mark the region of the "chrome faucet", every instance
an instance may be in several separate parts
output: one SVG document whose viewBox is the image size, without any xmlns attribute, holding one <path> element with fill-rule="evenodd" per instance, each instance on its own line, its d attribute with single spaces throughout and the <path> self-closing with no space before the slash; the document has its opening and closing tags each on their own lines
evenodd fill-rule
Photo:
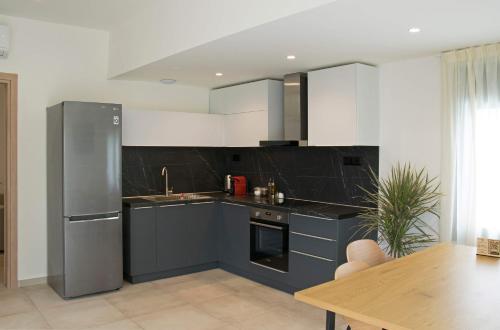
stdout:
<svg viewBox="0 0 500 330">
<path fill-rule="evenodd" d="M 165 196 L 169 196 L 170 192 L 174 189 L 170 190 L 169 191 L 168 178 L 168 171 L 166 166 L 163 166 L 162 170 L 161 175 L 165 177 Z"/>
</svg>

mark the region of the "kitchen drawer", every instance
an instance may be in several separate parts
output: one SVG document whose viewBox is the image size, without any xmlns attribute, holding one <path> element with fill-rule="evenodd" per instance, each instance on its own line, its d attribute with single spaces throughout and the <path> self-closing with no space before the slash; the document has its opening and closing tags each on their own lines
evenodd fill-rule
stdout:
<svg viewBox="0 0 500 330">
<path fill-rule="evenodd" d="M 312 255 L 332 260 L 336 260 L 337 252 L 337 243 L 335 240 L 326 238 L 319 237 L 315 237 L 308 235 L 307 236 L 301 233 L 298 233 L 291 231 L 289 235 L 290 243 L 289 242 L 290 249 Z"/>
<path fill-rule="evenodd" d="M 301 233 L 303 234 L 321 237 L 329 239 L 337 240 L 338 226 L 338 220 L 303 215 L 295 214 L 291 214 L 290 219 L 290 231 Z"/>
<path fill-rule="evenodd" d="M 296 289 L 300 290 L 333 280 L 334 279 L 334 275 L 337 265 L 335 261 L 331 261 L 321 258 L 313 257 L 292 251 L 290 251 L 290 261 L 289 280 L 289 284 Z"/>
</svg>

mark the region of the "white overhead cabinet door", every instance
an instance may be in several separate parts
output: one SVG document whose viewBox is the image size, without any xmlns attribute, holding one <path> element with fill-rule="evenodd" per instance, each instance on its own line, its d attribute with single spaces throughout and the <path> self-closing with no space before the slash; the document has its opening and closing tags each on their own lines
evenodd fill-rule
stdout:
<svg viewBox="0 0 500 330">
<path fill-rule="evenodd" d="M 259 145 L 259 141 L 268 139 L 268 111 L 256 111 L 258 112 L 253 112 L 230 114 L 224 116 L 224 145 L 230 147 L 251 147 Z"/>
<path fill-rule="evenodd" d="M 130 146 L 213 146 L 215 147 L 224 145 L 224 116 L 220 115 L 212 115 L 205 113 L 193 113 L 123 109 L 123 145 Z"/>
<path fill-rule="evenodd" d="M 224 145 L 231 147 L 248 147 L 259 146 L 259 141 L 264 140 L 278 140 L 283 139 L 283 82 L 274 80 L 264 80 L 212 90 L 210 94 L 210 113 L 223 115 L 224 119 Z"/>
<path fill-rule="evenodd" d="M 360 64 L 353 64 L 314 71 L 308 73 L 308 144 L 312 146 L 341 146 L 364 145 L 379 145 L 378 72 L 376 67 Z"/>
</svg>

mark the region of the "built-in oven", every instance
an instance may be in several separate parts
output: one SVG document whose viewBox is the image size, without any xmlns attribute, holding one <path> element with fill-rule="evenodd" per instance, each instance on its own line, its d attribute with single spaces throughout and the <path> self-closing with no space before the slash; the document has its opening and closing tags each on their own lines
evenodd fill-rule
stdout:
<svg viewBox="0 0 500 330">
<path fill-rule="evenodd" d="M 268 209 L 252 208 L 250 220 L 250 262 L 257 265 L 281 272 L 288 272 L 289 243 L 288 236 L 289 234 L 288 213 Z"/>
</svg>

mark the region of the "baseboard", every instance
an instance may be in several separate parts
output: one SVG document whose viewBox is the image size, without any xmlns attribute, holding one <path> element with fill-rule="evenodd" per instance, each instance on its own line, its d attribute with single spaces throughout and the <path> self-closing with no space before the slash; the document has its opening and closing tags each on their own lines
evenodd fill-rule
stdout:
<svg viewBox="0 0 500 330">
<path fill-rule="evenodd" d="M 21 287 L 26 287 L 30 286 L 43 284 L 47 284 L 47 277 L 40 277 L 38 278 L 26 279 L 18 281 L 18 286 Z"/>
</svg>

